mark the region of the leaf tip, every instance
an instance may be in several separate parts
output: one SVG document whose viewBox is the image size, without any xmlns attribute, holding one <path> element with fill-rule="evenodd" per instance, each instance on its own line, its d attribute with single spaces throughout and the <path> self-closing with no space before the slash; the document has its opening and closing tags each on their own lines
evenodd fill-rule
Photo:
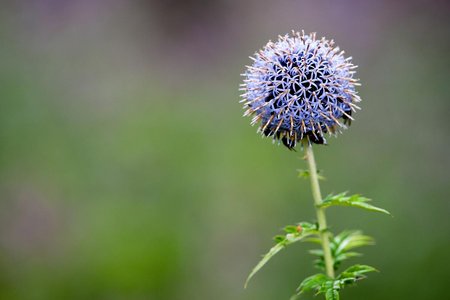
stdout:
<svg viewBox="0 0 450 300">
<path fill-rule="evenodd" d="M 248 279 L 247 279 L 244 284 L 244 289 L 246 289 L 248 285 Z"/>
</svg>

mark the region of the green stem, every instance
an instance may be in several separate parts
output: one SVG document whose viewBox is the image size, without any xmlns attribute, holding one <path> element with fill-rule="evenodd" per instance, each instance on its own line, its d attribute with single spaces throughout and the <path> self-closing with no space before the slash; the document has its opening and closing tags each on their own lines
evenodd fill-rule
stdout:
<svg viewBox="0 0 450 300">
<path fill-rule="evenodd" d="M 334 273 L 333 260 L 330 247 L 329 240 L 329 235 L 327 231 L 327 225 L 325 213 L 324 208 L 320 208 L 319 206 L 322 202 L 322 198 L 320 190 L 319 181 L 317 171 L 316 164 L 313 151 L 312 146 L 307 140 L 304 144 L 306 151 L 306 158 L 308 162 L 312 192 L 315 204 L 316 213 L 319 226 L 320 237 L 324 255 L 325 266 L 326 272 L 329 277 L 334 278 Z"/>
</svg>

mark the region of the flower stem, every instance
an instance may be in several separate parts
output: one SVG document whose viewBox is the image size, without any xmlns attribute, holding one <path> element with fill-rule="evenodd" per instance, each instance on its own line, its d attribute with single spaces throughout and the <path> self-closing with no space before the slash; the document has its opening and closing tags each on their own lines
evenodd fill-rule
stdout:
<svg viewBox="0 0 450 300">
<path fill-rule="evenodd" d="M 324 208 L 318 207 L 322 202 L 322 198 L 319 183 L 316 164 L 313 151 L 312 145 L 307 141 L 303 144 L 306 150 L 306 158 L 308 162 L 312 192 L 315 205 L 316 213 L 319 226 L 320 237 L 324 255 L 325 267 L 326 273 L 329 277 L 334 278 L 334 273 L 333 260 L 330 247 L 329 240 L 329 235 L 327 231 L 327 225 L 325 213 Z"/>
</svg>

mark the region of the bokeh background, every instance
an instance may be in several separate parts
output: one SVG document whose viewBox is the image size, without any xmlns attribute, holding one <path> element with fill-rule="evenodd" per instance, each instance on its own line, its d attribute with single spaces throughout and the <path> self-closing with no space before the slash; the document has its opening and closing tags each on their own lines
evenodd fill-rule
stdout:
<svg viewBox="0 0 450 300">
<path fill-rule="evenodd" d="M 342 299 L 443 299 L 448 297 L 450 238 L 449 172 L 450 162 L 449 124 L 450 8 L 448 1 L 283 0 L 279 1 L 197 0 L 142 1 L 110 0 L 13 0 L 0 3 L 0 299 L 288 299 L 303 278 L 315 273 L 306 244 L 294 245 L 273 259 L 244 290 L 244 280 L 261 255 L 272 245 L 271 239 L 286 224 L 315 220 L 308 182 L 296 179 L 296 169 L 305 167 L 301 152 L 291 152 L 258 136 L 242 115 L 238 87 L 248 56 L 279 34 L 302 29 L 332 38 L 352 57 L 360 68 L 362 108 L 349 131 L 316 150 L 319 168 L 324 170 L 323 193 L 347 191 L 364 194 L 394 214 L 393 218 L 354 209 L 329 209 L 329 218 L 334 230 L 359 229 L 376 237 L 377 245 L 363 249 L 365 257 L 352 261 L 374 265 L 382 271 L 342 293 Z"/>
</svg>

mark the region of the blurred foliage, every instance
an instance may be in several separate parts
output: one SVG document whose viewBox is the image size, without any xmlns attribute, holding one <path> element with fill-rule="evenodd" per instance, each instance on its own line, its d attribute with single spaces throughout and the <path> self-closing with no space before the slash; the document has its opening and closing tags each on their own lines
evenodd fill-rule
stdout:
<svg viewBox="0 0 450 300">
<path fill-rule="evenodd" d="M 449 164 L 448 112 L 449 6 L 445 1 L 360 2 L 351 0 L 336 4 L 328 1 L 265 3 L 220 2 L 220 10 L 209 4 L 206 12 L 222 16 L 197 19 L 175 38 L 161 29 L 158 4 L 122 1 L 20 1 L 2 1 L 0 12 L 0 299 L 288 299 L 301 278 L 313 273 L 313 265 L 298 258 L 309 250 L 294 245 L 257 277 L 245 291 L 242 286 L 256 256 L 270 246 L 268 239 L 281 224 L 314 219 L 308 183 L 299 182 L 295 170 L 306 167 L 299 153 L 290 152 L 258 137 L 242 116 L 237 89 L 247 56 L 269 39 L 295 28 L 334 37 L 355 59 L 363 85 L 360 91 L 363 102 L 351 129 L 316 151 L 319 168 L 326 170 L 327 181 L 322 182 L 324 194 L 336 192 L 342 186 L 376 200 L 377 205 L 387 208 L 395 218 L 371 218 L 338 208 L 329 211 L 330 224 L 341 224 L 337 231 L 358 227 L 376 237 L 378 245 L 365 251 L 365 261 L 381 270 L 358 288 L 342 290 L 342 299 L 403 299 L 445 299 L 450 238 L 448 170 Z M 167 5 L 163 5 L 166 25 L 171 16 Z"/>
</svg>

